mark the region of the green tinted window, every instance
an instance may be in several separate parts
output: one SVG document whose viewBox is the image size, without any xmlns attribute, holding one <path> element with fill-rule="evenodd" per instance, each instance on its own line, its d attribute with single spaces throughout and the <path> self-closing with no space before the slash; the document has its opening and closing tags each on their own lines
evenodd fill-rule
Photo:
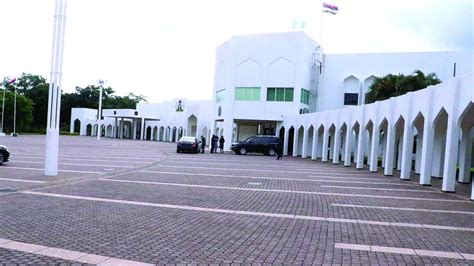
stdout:
<svg viewBox="0 0 474 266">
<path fill-rule="evenodd" d="M 284 97 L 285 93 L 284 92 L 284 88 L 277 88 L 276 91 L 276 101 L 284 101 Z"/>
<path fill-rule="evenodd" d="M 267 101 L 275 101 L 275 88 L 268 88 L 267 91 Z"/>
<path fill-rule="evenodd" d="M 267 101 L 287 101 L 289 102 L 293 101 L 293 88 L 267 88 Z"/>
<path fill-rule="evenodd" d="M 310 96 L 310 92 L 304 89 L 301 89 L 301 94 L 300 99 L 301 103 L 305 104 L 309 104 Z"/>
<path fill-rule="evenodd" d="M 293 100 L 293 88 L 285 88 L 285 98 L 284 100 L 288 102 L 292 102 Z"/>
<path fill-rule="evenodd" d="M 260 88 L 258 87 L 236 87 L 235 90 L 235 100 L 238 101 L 259 101 L 260 99 Z"/>
</svg>

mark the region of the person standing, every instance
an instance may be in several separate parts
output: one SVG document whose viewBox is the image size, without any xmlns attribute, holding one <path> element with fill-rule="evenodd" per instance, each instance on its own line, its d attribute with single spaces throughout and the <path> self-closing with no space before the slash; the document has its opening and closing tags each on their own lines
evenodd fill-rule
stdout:
<svg viewBox="0 0 474 266">
<path fill-rule="evenodd" d="M 201 139 L 201 152 L 204 153 L 205 153 L 206 139 L 202 134 Z"/>
<path fill-rule="evenodd" d="M 225 140 L 223 136 L 221 136 L 219 140 L 219 145 L 220 153 L 223 154 L 224 152 L 224 146 Z"/>
<path fill-rule="evenodd" d="M 214 138 L 215 140 L 215 135 L 213 134 L 210 140 L 211 143 L 210 144 L 211 148 L 210 146 L 210 153 L 214 153 L 215 147 L 215 143 Z"/>
<path fill-rule="evenodd" d="M 217 148 L 219 137 L 217 135 L 213 135 L 212 139 L 213 151 L 215 153 L 217 153 Z"/>
<path fill-rule="evenodd" d="M 278 160 L 282 159 L 283 147 L 283 141 L 280 139 L 278 139 L 278 142 L 276 147 L 277 159 Z"/>
</svg>

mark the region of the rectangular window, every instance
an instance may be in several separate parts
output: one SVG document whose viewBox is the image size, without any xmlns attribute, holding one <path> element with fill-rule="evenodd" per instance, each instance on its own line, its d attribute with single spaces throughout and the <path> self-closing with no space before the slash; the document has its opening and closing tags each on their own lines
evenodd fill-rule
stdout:
<svg viewBox="0 0 474 266">
<path fill-rule="evenodd" d="M 283 99 L 287 102 L 292 102 L 293 100 L 293 88 L 285 88 L 285 99 Z"/>
<path fill-rule="evenodd" d="M 358 105 L 358 93 L 345 93 L 344 96 L 344 105 Z"/>
<path fill-rule="evenodd" d="M 302 88 L 301 90 L 301 94 L 300 99 L 301 103 L 308 105 L 309 105 L 310 97 L 310 93 L 309 91 Z"/>
<path fill-rule="evenodd" d="M 235 90 L 235 100 L 238 101 L 259 101 L 260 99 L 260 88 L 258 87 L 236 87 Z"/>
<path fill-rule="evenodd" d="M 293 100 L 293 88 L 267 88 L 267 101 L 281 101 L 292 102 Z"/>
<path fill-rule="evenodd" d="M 275 101 L 276 96 L 276 92 L 275 88 L 268 88 L 267 91 L 267 101 Z"/>
<path fill-rule="evenodd" d="M 221 90 L 216 92 L 216 102 L 219 103 L 223 101 L 224 101 L 224 99 L 225 89 L 223 89 Z"/>
</svg>

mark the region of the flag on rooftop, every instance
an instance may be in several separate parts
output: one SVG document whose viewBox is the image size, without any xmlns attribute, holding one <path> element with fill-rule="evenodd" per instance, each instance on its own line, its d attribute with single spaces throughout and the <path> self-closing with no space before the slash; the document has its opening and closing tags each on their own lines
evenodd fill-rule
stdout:
<svg viewBox="0 0 474 266">
<path fill-rule="evenodd" d="M 336 15 L 338 11 L 338 7 L 334 5 L 326 4 L 328 3 L 323 3 L 323 12 L 328 13 L 335 15 Z"/>
</svg>

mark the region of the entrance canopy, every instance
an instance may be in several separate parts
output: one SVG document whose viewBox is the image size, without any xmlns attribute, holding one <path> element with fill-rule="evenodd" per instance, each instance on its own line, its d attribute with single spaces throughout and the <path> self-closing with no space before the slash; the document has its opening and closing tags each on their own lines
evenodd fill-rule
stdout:
<svg viewBox="0 0 474 266">
<path fill-rule="evenodd" d="M 236 141 L 243 140 L 251 136 L 256 135 L 275 135 L 276 131 L 277 121 L 263 120 L 234 120 Z"/>
</svg>

